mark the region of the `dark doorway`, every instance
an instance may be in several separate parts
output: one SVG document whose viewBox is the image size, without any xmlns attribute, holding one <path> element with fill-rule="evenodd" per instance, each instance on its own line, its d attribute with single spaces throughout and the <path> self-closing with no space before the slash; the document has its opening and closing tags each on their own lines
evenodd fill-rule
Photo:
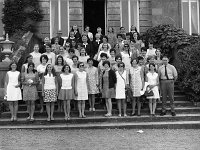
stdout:
<svg viewBox="0 0 200 150">
<path fill-rule="evenodd" d="M 95 35 L 97 31 L 97 27 L 101 27 L 102 29 L 102 34 L 105 34 L 105 0 L 84 0 L 84 29 L 86 25 L 90 27 L 90 32 L 92 32 L 94 36 L 95 36 Z"/>
</svg>

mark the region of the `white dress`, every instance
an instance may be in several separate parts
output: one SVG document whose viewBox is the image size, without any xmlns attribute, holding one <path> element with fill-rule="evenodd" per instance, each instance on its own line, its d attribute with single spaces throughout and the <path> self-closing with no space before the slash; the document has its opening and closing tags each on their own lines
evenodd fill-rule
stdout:
<svg viewBox="0 0 200 150">
<path fill-rule="evenodd" d="M 122 53 L 121 51 L 122 61 L 125 65 L 125 69 L 128 70 L 131 68 L 131 57 L 132 53 L 130 51 L 130 54 L 123 52 Z"/>
<path fill-rule="evenodd" d="M 20 73 L 19 71 L 13 71 L 15 72 L 11 71 L 9 71 L 7 72 L 8 76 L 8 80 L 7 91 L 7 101 L 15 101 L 22 100 L 22 96 L 21 92 L 20 87 L 15 88 L 16 84 L 17 86 L 19 82 L 18 81 L 18 80 Z"/>
<path fill-rule="evenodd" d="M 81 72 L 79 71 L 76 72 L 77 78 L 77 89 L 78 97 L 77 95 L 76 100 L 88 100 L 88 92 L 86 79 L 87 75 L 88 74 L 84 71 Z"/>
<path fill-rule="evenodd" d="M 125 89 L 126 75 L 126 70 L 124 70 L 123 74 L 120 75 L 118 71 L 116 71 L 116 76 L 117 80 L 116 87 L 116 99 L 125 99 L 126 97 L 125 93 Z"/>
<path fill-rule="evenodd" d="M 146 76 L 147 76 L 149 86 L 150 85 L 155 85 L 157 82 L 158 73 L 154 72 L 153 74 L 149 72 L 148 72 Z M 158 86 L 154 86 L 156 87 L 152 88 L 152 90 L 154 94 L 154 96 L 148 97 L 146 98 L 149 99 L 156 99 L 160 98 L 159 93 Z"/>
</svg>

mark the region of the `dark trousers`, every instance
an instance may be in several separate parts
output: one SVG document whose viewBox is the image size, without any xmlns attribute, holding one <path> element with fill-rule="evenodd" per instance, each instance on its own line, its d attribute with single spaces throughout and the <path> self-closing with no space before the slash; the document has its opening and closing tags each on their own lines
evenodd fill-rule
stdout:
<svg viewBox="0 0 200 150">
<path fill-rule="evenodd" d="M 171 112 L 172 112 L 176 111 L 174 109 L 174 80 L 161 80 L 161 85 L 162 101 L 162 111 L 164 112 L 166 111 L 166 107 L 167 95 L 170 101 Z"/>
</svg>

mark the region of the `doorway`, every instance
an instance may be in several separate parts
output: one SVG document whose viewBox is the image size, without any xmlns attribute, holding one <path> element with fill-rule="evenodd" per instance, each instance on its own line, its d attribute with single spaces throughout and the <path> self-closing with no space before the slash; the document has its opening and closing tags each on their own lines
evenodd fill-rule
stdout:
<svg viewBox="0 0 200 150">
<path fill-rule="evenodd" d="M 84 0 L 84 29 L 86 25 L 87 26 L 91 27 L 90 28 L 90 32 L 92 32 L 94 36 L 95 36 L 95 35 L 97 31 L 97 27 L 101 27 L 102 29 L 102 34 L 105 34 L 105 11 L 106 13 L 105 8 L 105 0 Z"/>
</svg>

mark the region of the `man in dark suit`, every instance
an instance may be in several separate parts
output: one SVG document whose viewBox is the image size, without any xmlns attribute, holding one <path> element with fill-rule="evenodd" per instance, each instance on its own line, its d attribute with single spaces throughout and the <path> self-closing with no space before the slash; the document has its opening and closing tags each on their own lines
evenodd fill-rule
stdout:
<svg viewBox="0 0 200 150">
<path fill-rule="evenodd" d="M 64 42 L 64 39 L 60 36 L 62 36 L 62 31 L 59 30 L 57 33 L 57 36 L 52 38 L 51 40 L 51 44 L 55 44 L 55 38 L 58 38 L 59 40 L 58 44 L 62 46 L 63 46 Z"/>
<path fill-rule="evenodd" d="M 93 50 L 95 56 L 98 52 L 98 50 L 99 46 L 102 42 L 101 38 L 100 40 L 101 36 L 101 35 L 97 33 L 95 36 L 95 39 L 97 39 L 92 42 L 93 46 Z"/>
<path fill-rule="evenodd" d="M 87 42 L 88 38 L 87 40 L 87 36 L 83 35 L 82 38 L 82 47 L 84 47 L 86 51 L 87 55 L 89 55 L 92 59 L 94 56 L 94 54 L 92 44 L 91 44 Z"/>
</svg>

